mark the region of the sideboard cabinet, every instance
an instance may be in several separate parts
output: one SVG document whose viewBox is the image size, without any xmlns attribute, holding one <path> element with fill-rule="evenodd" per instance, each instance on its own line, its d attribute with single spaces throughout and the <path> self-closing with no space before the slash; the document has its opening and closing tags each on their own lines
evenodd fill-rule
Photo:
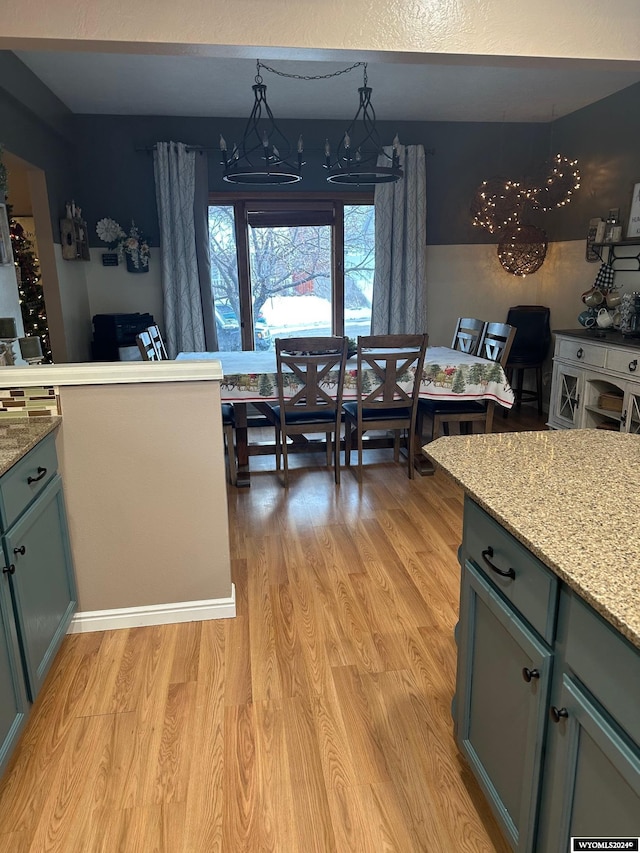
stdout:
<svg viewBox="0 0 640 853">
<path fill-rule="evenodd" d="M 76 607 L 76 594 L 61 479 L 57 471 L 57 459 L 54 438 L 51 434 L 32 449 L 0 478 L 0 531 L 2 554 L 2 573 L 0 577 L 0 773 L 8 759 L 28 713 L 29 703 L 34 701 L 65 634 Z"/>
<path fill-rule="evenodd" d="M 550 407 L 548 426 L 556 429 L 579 428 L 611 429 L 640 434 L 640 341 L 624 341 L 619 333 L 611 333 L 601 338 L 590 336 L 588 332 L 567 332 L 556 332 Z"/>
</svg>

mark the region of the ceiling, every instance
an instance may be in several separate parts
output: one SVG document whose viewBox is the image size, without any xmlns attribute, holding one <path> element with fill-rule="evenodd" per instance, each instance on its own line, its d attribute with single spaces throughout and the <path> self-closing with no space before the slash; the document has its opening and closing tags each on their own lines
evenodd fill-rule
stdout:
<svg viewBox="0 0 640 853">
<path fill-rule="evenodd" d="M 368 82 L 373 90 L 372 102 L 379 121 L 466 121 L 549 122 L 640 81 L 640 67 L 613 68 L 603 63 L 579 61 L 506 60 L 483 58 L 481 64 L 469 65 L 470 59 L 444 58 L 416 56 L 411 63 L 370 61 L 367 68 Z M 73 113 L 86 114 L 248 117 L 253 103 L 252 87 L 256 72 L 256 59 L 107 53 L 15 51 L 17 55 Z M 284 78 L 262 70 L 269 103 L 277 119 L 352 119 L 358 104 L 357 88 L 363 84 L 363 68 L 359 68 L 331 79 L 309 81 Z M 357 55 L 342 63 L 319 61 L 272 61 L 265 63 L 284 73 L 306 75 L 330 74 L 358 61 Z"/>
</svg>

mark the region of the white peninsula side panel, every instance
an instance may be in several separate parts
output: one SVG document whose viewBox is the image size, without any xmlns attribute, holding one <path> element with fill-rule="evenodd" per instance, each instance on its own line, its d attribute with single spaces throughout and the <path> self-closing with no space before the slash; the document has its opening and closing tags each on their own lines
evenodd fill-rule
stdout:
<svg viewBox="0 0 640 853">
<path fill-rule="evenodd" d="M 78 587 L 78 611 L 70 630 L 82 631 L 235 616 L 234 590 L 231 580 L 224 452 L 220 405 L 219 370 L 213 365 L 192 364 L 189 372 L 180 363 L 166 362 L 158 364 L 50 367 L 46 377 L 56 387 L 63 420 L 56 438 L 65 493 L 71 546 Z M 25 371 L 15 368 L 16 379 Z"/>
</svg>

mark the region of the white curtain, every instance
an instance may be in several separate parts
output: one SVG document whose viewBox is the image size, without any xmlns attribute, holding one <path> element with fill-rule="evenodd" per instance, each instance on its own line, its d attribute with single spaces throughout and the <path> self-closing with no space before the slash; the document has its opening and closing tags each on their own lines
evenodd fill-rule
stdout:
<svg viewBox="0 0 640 853">
<path fill-rule="evenodd" d="M 426 331 L 426 186 L 425 153 L 422 145 L 401 147 L 400 161 L 405 177 L 394 183 L 380 184 L 375 187 L 375 267 L 372 310 L 372 334 L 401 334 L 422 333 Z M 388 161 L 381 157 L 378 165 L 388 165 Z M 385 150 L 391 155 L 391 148 Z"/>
<path fill-rule="evenodd" d="M 189 148 L 182 143 L 158 142 L 154 152 L 154 170 L 161 245 L 161 274 L 164 303 L 164 323 L 166 343 L 169 357 L 174 358 L 179 351 L 195 352 L 206 351 L 211 332 L 215 335 L 208 254 L 201 245 L 206 239 L 206 230 L 202 221 L 206 214 L 207 179 L 206 174 L 206 155 Z M 215 341 L 209 340 L 210 349 L 216 349 Z"/>
</svg>

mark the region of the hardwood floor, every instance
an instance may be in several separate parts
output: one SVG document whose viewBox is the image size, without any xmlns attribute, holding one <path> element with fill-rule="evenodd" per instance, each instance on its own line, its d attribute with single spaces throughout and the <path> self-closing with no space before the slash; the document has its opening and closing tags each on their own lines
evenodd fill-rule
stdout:
<svg viewBox="0 0 640 853">
<path fill-rule="evenodd" d="M 233 577 L 237 588 L 236 619 L 67 636 L 0 787 L 0 853 L 153 853 L 269 851 L 288 853 L 508 851 L 507 846 L 453 740 L 450 709 L 455 673 L 454 627 L 457 616 L 459 568 L 455 557 L 461 534 L 461 492 L 443 474 L 408 480 L 405 465 L 366 460 L 362 486 L 347 472 L 339 488 L 322 466 L 292 471 L 290 489 L 283 489 L 274 471 L 256 472 L 250 490 L 230 489 L 229 502 Z M 495 428 L 530 429 L 543 422 L 512 414 Z"/>
</svg>

